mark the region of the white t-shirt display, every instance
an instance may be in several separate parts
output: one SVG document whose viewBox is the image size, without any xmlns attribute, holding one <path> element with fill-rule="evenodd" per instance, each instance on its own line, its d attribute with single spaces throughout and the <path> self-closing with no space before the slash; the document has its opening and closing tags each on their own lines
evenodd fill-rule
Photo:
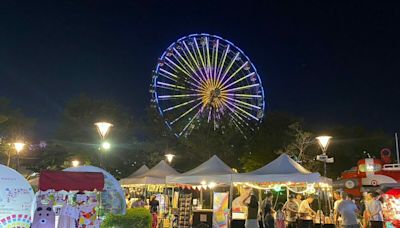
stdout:
<svg viewBox="0 0 400 228">
<path fill-rule="evenodd" d="M 339 205 L 338 203 L 337 212 L 341 215 L 342 219 L 342 224 L 345 225 L 354 225 L 358 224 L 356 212 L 357 211 L 357 207 L 352 200 L 343 200 Z"/>
</svg>

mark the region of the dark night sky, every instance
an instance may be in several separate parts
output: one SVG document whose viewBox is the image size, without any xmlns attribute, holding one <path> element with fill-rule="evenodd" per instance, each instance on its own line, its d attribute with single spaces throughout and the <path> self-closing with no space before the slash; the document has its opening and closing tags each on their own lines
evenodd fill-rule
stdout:
<svg viewBox="0 0 400 228">
<path fill-rule="evenodd" d="M 151 79 L 151 72 L 164 49 L 172 42 L 184 35 L 202 32 L 219 35 L 233 42 L 247 54 L 256 66 L 262 78 L 267 95 L 268 109 L 272 111 L 285 111 L 304 117 L 306 121 L 324 129 L 335 124 L 362 125 L 370 128 L 385 129 L 389 134 L 399 129 L 400 99 L 400 4 L 391 4 L 387 1 L 293 1 L 254 2 L 246 1 L 237 2 L 229 1 L 100 1 L 91 0 L 63 1 L 7 1 L 0 2 L 0 95 L 10 98 L 16 107 L 20 108 L 28 115 L 38 119 L 38 135 L 45 137 L 50 136 L 67 100 L 81 93 L 102 97 L 111 97 L 130 107 L 133 113 L 140 114 L 149 102 L 148 86 Z"/>
</svg>

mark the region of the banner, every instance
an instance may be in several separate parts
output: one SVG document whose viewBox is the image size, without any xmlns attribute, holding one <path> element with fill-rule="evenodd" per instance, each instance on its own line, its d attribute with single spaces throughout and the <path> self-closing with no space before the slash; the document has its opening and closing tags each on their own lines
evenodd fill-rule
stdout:
<svg viewBox="0 0 400 228">
<path fill-rule="evenodd" d="M 229 208 L 228 210 L 229 197 L 229 193 L 227 192 L 214 192 L 213 203 L 213 228 L 227 228 L 228 226 Z"/>
<path fill-rule="evenodd" d="M 11 228 L 16 227 L 25 228 L 29 228 L 31 223 L 31 207 L 34 196 L 33 191 L 27 180 L 20 174 L 16 171 L 6 166 L 0 165 L 0 228 Z"/>
</svg>

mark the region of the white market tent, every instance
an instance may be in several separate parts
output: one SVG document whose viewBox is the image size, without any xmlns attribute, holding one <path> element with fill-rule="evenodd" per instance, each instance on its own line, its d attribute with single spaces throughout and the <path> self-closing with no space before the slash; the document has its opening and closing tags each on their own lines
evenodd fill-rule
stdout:
<svg viewBox="0 0 400 228">
<path fill-rule="evenodd" d="M 175 175 L 179 174 L 176 170 L 171 167 L 163 160 L 162 159 L 157 165 L 145 172 L 138 176 L 131 178 L 128 179 L 130 180 L 126 180 L 123 184 L 121 183 L 123 186 L 136 185 L 162 184 L 166 184 L 166 176 L 169 175 Z"/>
<path fill-rule="evenodd" d="M 199 185 L 203 182 L 208 183 L 206 184 L 213 182 L 217 184 L 230 184 L 232 181 L 232 176 L 235 172 L 219 158 L 215 155 L 208 160 L 197 167 L 193 169 L 182 174 L 176 175 L 167 175 L 167 183 L 174 184 L 190 184 Z"/>
<path fill-rule="evenodd" d="M 142 165 L 140 168 L 127 177 L 120 180 L 120 184 L 123 185 L 129 184 L 134 178 L 142 175 L 150 169 L 145 165 Z"/>
<path fill-rule="evenodd" d="M 255 182 L 259 183 L 266 182 L 290 182 L 297 183 L 301 182 L 308 183 L 321 183 L 332 184 L 332 180 L 328 178 L 323 177 L 318 173 L 313 173 L 309 171 L 292 159 L 286 154 L 283 154 L 271 162 L 264 166 L 254 171 L 248 173 L 238 174 L 233 175 L 233 182 Z"/>
</svg>

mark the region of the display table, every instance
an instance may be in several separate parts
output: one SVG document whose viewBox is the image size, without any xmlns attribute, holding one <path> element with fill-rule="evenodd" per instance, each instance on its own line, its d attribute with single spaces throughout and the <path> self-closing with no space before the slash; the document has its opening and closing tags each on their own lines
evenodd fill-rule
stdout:
<svg viewBox="0 0 400 228">
<path fill-rule="evenodd" d="M 243 219 L 234 219 L 233 221 L 232 219 L 232 224 L 231 228 L 244 228 L 245 224 L 245 220 Z"/>
<path fill-rule="evenodd" d="M 211 209 L 197 209 L 192 211 L 193 213 L 193 227 L 195 227 L 201 224 L 204 224 L 209 226 L 207 227 L 212 227 L 213 219 L 213 210 Z"/>
</svg>

